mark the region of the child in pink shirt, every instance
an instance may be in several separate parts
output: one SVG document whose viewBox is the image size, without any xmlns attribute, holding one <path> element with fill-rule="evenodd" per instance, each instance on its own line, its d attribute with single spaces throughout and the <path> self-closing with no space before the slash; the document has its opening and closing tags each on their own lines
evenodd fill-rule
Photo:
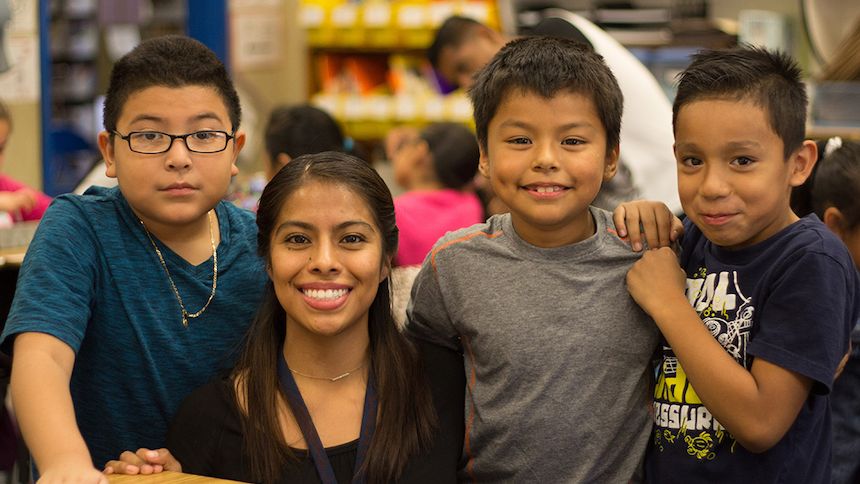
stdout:
<svg viewBox="0 0 860 484">
<path fill-rule="evenodd" d="M 52 199 L 43 193 L 33 189 L 6 175 L 0 174 L 0 212 L 6 212 L 14 222 L 37 220 L 41 218 Z M 12 129 L 12 122 L 10 114 L 6 106 L 0 103 L 0 167 L 5 162 L 5 150 L 8 138 Z"/>
<path fill-rule="evenodd" d="M 463 125 L 452 123 L 438 123 L 429 126 L 419 133 L 401 134 L 400 140 L 390 149 L 395 181 L 407 191 L 394 199 L 396 219 L 400 237 L 395 264 L 400 266 L 421 264 L 427 254 L 438 239 L 447 232 L 482 222 L 485 218 L 482 205 L 472 186 L 472 182 L 476 174 L 480 154 L 474 134 Z"/>
</svg>

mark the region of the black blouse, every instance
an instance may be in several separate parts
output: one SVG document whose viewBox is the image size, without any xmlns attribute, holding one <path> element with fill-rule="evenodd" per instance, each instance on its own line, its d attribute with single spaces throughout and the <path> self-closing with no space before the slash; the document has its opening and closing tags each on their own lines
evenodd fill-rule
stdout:
<svg viewBox="0 0 860 484">
<path fill-rule="evenodd" d="M 181 464 L 184 472 L 246 482 L 251 481 L 248 458 L 245 454 L 240 412 L 236 404 L 234 388 L 230 379 L 225 376 L 208 383 L 196 390 L 184 400 L 173 420 L 167 438 L 167 447 Z M 465 380 L 462 355 L 434 345 L 417 342 L 429 382 L 438 419 L 438 425 L 431 448 L 427 452 L 411 457 L 400 479 L 404 483 L 433 483 L 456 482 L 457 471 L 460 466 L 464 433 L 464 402 Z M 352 479 L 358 444 L 357 440 L 325 449 L 339 483 L 349 483 Z M 279 482 L 319 484 L 320 480 L 306 450 L 292 449 L 298 460 L 285 465 Z"/>
</svg>

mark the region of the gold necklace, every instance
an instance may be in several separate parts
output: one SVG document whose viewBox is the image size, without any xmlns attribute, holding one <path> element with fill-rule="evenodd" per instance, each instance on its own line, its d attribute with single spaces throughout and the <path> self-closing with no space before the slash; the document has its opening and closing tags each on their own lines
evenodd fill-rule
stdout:
<svg viewBox="0 0 860 484">
<path fill-rule="evenodd" d="M 188 319 L 198 318 L 208 307 L 214 297 L 216 291 L 218 270 L 217 261 L 217 251 L 215 243 L 212 219 L 212 209 L 208 213 L 210 240 L 213 256 L 213 279 L 211 292 L 207 301 L 201 309 L 194 313 L 189 313 L 186 309 L 179 292 L 174 282 L 161 252 L 142 220 L 140 222 L 149 240 L 152 245 L 167 276 L 172 289 L 180 306 L 183 326 L 187 328 L 189 323 Z"/>
<path fill-rule="evenodd" d="M 306 374 L 290 368 L 291 372 L 307 378 L 321 380 L 327 380 L 331 382 L 335 382 L 345 378 L 351 375 L 351 374 L 364 367 L 367 361 L 363 362 L 357 367 L 342 374 L 332 378 L 328 377 L 323 377 Z"/>
</svg>

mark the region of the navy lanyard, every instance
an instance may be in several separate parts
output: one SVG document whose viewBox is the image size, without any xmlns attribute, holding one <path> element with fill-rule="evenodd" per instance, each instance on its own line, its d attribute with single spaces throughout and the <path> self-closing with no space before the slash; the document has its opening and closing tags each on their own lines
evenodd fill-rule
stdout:
<svg viewBox="0 0 860 484">
<path fill-rule="evenodd" d="M 323 484 L 337 484 L 333 469 L 293 376 L 288 367 L 281 351 L 278 363 L 278 373 L 281 387 L 284 392 L 307 445 L 310 457 Z M 352 482 L 356 484 L 365 484 L 366 476 L 361 468 L 366 457 L 375 428 L 377 412 L 378 400 L 373 380 L 372 371 L 368 376 L 359 440 Z"/>
</svg>

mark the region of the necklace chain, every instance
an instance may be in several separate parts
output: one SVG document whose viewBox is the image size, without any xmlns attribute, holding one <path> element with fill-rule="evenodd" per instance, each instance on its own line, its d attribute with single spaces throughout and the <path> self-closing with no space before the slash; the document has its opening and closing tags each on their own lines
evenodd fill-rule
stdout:
<svg viewBox="0 0 860 484">
<path fill-rule="evenodd" d="M 345 378 L 351 375 L 351 374 L 364 367 L 366 363 L 366 360 L 358 366 L 342 374 L 335 377 L 323 377 L 306 374 L 290 368 L 291 372 L 304 377 L 312 379 L 322 380 L 326 380 L 331 382 L 335 382 Z"/>
<path fill-rule="evenodd" d="M 184 327 L 188 327 L 188 320 L 199 317 L 206 310 L 213 299 L 216 292 L 218 271 L 217 260 L 217 256 L 212 219 L 212 211 L 210 210 L 208 214 L 210 241 L 213 257 L 213 279 L 211 292 L 207 301 L 199 311 L 190 314 L 186 309 L 180 294 L 173 280 L 167 265 L 161 252 L 147 228 L 142 220 L 139 220 L 151 244 L 154 249 L 163 268 L 167 276 L 168 280 L 181 309 L 182 323 Z"/>
</svg>

